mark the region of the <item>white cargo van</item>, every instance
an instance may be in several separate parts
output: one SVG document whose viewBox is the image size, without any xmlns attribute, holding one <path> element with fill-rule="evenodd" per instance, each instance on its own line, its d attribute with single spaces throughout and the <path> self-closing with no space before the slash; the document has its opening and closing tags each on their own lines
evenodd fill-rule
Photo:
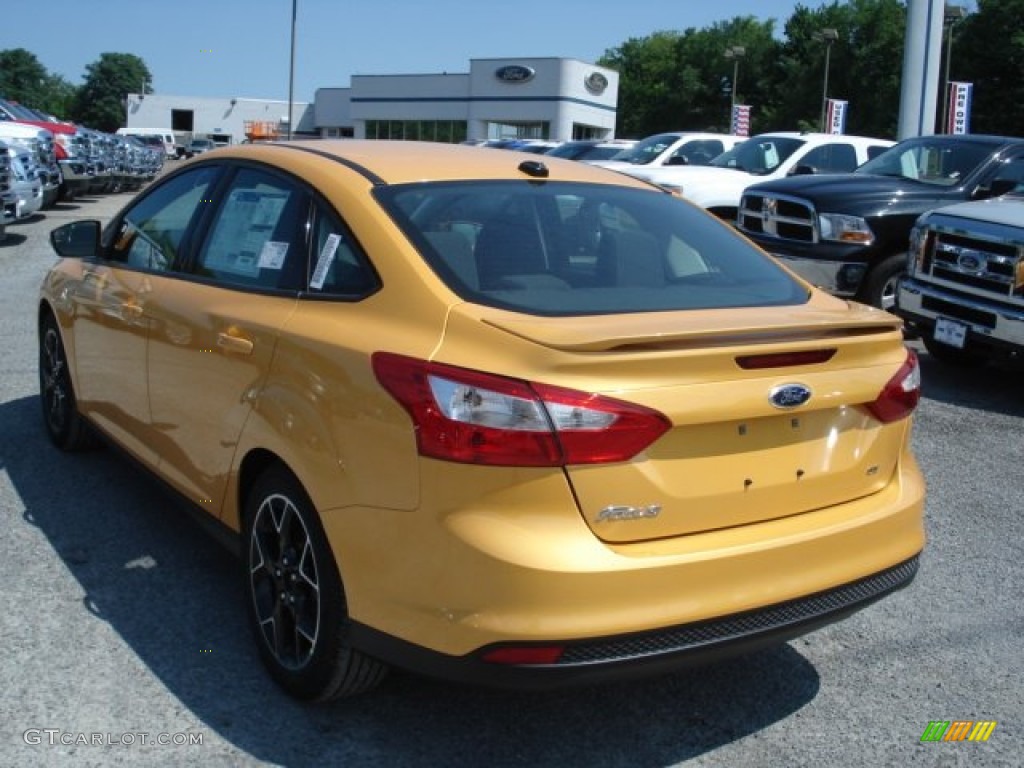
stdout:
<svg viewBox="0 0 1024 768">
<path fill-rule="evenodd" d="M 178 156 L 175 137 L 171 130 L 163 128 L 125 127 L 117 129 L 117 134 L 121 135 L 140 136 L 144 136 L 154 135 L 160 137 L 164 145 L 165 153 L 168 158 L 175 158 Z"/>
</svg>

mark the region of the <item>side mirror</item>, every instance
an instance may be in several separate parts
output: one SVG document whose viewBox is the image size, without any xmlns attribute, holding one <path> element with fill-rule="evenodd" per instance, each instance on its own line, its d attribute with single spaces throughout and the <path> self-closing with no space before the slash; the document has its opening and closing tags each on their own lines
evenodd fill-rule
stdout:
<svg viewBox="0 0 1024 768">
<path fill-rule="evenodd" d="M 669 166 L 680 166 L 689 164 L 688 158 L 684 155 L 676 155 L 669 157 L 665 164 Z"/>
<path fill-rule="evenodd" d="M 67 258 L 95 258 L 99 255 L 101 222 L 97 220 L 83 220 L 70 223 L 54 229 L 50 235 L 51 245 L 59 256 Z"/>
<path fill-rule="evenodd" d="M 975 191 L 973 197 L 977 199 L 981 199 L 1000 196 L 1017 189 L 1019 182 L 1011 179 L 995 179 L 988 185 L 979 186 Z"/>
<path fill-rule="evenodd" d="M 814 167 L 809 165 L 801 164 L 802 165 L 797 165 L 790 171 L 788 175 L 792 176 L 809 175 L 813 175 L 817 173 L 817 169 Z"/>
</svg>

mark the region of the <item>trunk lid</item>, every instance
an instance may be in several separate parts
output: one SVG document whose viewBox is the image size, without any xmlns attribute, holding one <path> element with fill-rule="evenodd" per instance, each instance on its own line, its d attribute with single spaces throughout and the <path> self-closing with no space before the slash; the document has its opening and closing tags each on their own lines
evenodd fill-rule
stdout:
<svg viewBox="0 0 1024 768">
<path fill-rule="evenodd" d="M 906 358 L 898 319 L 889 314 L 815 293 L 809 303 L 801 306 L 577 317 L 536 317 L 468 304 L 455 308 L 449 323 L 478 322 L 519 338 L 525 371 L 514 372 L 523 378 L 609 396 L 658 410 L 671 421 L 671 429 L 629 462 L 566 467 L 583 518 L 598 537 L 609 542 L 632 542 L 691 534 L 794 515 L 856 499 L 881 490 L 891 478 L 900 455 L 906 421 L 883 425 L 867 410 Z M 771 397 L 788 386 L 810 394 L 806 402 L 783 409 Z M 763 355 L 825 353 L 829 359 L 812 363 Z M 485 351 L 470 352 L 477 368 Z"/>
</svg>

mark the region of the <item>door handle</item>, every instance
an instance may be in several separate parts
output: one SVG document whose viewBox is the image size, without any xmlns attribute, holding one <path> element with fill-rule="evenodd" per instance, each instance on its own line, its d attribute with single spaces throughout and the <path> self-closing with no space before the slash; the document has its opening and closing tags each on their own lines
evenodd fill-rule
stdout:
<svg viewBox="0 0 1024 768">
<path fill-rule="evenodd" d="M 129 302 L 121 303 L 121 309 L 122 317 L 126 319 L 137 319 L 143 315 L 143 307 L 137 303 Z"/>
<path fill-rule="evenodd" d="M 246 355 L 251 355 L 254 348 L 253 342 L 249 339 L 237 336 L 224 332 L 219 332 L 217 339 L 217 346 L 227 352 L 233 352 Z"/>
</svg>

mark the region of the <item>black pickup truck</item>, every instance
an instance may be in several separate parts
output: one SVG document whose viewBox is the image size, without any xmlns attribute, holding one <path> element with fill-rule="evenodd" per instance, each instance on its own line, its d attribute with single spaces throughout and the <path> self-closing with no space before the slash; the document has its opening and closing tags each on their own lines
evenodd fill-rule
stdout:
<svg viewBox="0 0 1024 768">
<path fill-rule="evenodd" d="M 982 199 L 1004 193 L 1024 179 L 1024 139 L 981 135 L 944 135 L 912 138 L 902 141 L 847 175 L 800 175 L 748 187 L 741 200 L 736 223 L 740 230 L 815 286 L 888 310 L 894 305 L 898 280 L 905 270 L 911 229 L 919 216 L 931 209 L 961 201 Z"/>
</svg>

